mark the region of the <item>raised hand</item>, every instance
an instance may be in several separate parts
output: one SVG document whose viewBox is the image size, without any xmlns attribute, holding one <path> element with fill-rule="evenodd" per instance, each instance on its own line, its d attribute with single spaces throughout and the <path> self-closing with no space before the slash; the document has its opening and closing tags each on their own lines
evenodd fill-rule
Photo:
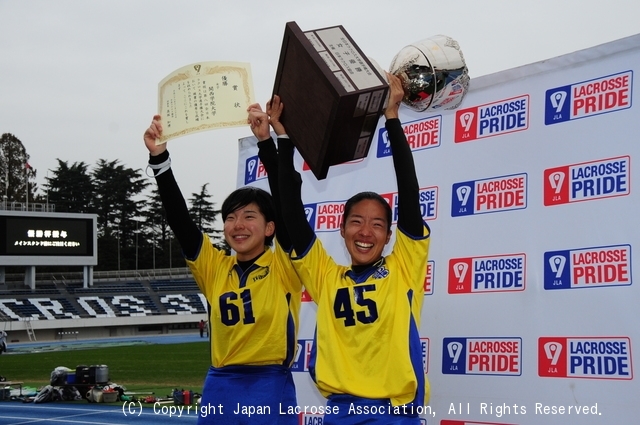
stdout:
<svg viewBox="0 0 640 425">
<path fill-rule="evenodd" d="M 260 141 L 266 140 L 270 137 L 270 133 L 269 120 L 267 113 L 263 112 L 259 104 L 256 103 L 249 106 L 247 110 L 248 114 L 247 123 L 249 124 L 252 131 L 255 137 Z"/>
<path fill-rule="evenodd" d="M 387 77 L 389 82 L 390 90 L 389 99 L 387 107 L 384 113 L 387 119 L 395 118 L 399 118 L 398 112 L 400 104 L 404 96 L 404 90 L 400 78 L 387 72 Z"/>
<path fill-rule="evenodd" d="M 152 156 L 156 156 L 166 151 L 166 143 L 156 145 L 156 140 L 160 138 L 162 135 L 163 130 L 160 115 L 154 115 L 151 124 L 147 129 L 144 134 L 143 138 L 146 146 Z"/>
<path fill-rule="evenodd" d="M 280 99 L 278 95 L 274 95 L 272 99 L 268 101 L 266 105 L 267 113 L 269 117 L 269 121 L 273 129 L 277 136 L 282 136 L 280 135 L 286 134 L 286 130 L 280 121 L 284 106 Z"/>
</svg>

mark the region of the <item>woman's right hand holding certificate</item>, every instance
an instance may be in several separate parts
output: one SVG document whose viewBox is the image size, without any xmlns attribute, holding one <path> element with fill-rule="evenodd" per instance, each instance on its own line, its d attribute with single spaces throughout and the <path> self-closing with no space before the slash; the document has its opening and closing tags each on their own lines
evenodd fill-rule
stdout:
<svg viewBox="0 0 640 425">
<path fill-rule="evenodd" d="M 151 124 L 144 134 L 145 145 L 149 151 L 152 156 L 156 156 L 166 151 L 166 142 L 160 145 L 156 145 L 156 140 L 161 138 L 163 130 L 160 115 L 154 115 Z"/>
</svg>

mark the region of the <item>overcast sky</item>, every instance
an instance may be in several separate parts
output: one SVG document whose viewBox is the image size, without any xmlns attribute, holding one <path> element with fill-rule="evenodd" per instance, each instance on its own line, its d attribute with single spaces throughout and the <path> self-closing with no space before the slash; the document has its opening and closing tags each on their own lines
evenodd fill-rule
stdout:
<svg viewBox="0 0 640 425">
<path fill-rule="evenodd" d="M 57 158 L 70 164 L 83 161 L 93 167 L 99 159 L 118 160 L 127 167 L 145 169 L 148 154 L 141 137 L 157 108 L 157 85 L 166 75 L 182 66 L 203 61 L 239 61 L 251 64 L 256 100 L 263 104 L 271 94 L 286 21 L 295 21 L 303 31 L 342 25 L 366 55 L 387 69 L 394 55 L 405 45 L 441 33 L 458 40 L 466 59 L 471 79 L 543 60 L 640 33 L 640 0 L 535 0 L 466 0 L 448 1 L 414 0 L 277 0 L 265 1 L 243 0 L 226 1 L 214 0 L 0 0 L 0 133 L 12 133 L 24 143 L 41 190 L 48 170 L 57 168 Z M 218 208 L 236 184 L 238 138 L 251 135 L 248 127 L 202 132 L 172 140 L 168 146 L 172 156 L 174 173 L 187 199 L 206 182 Z"/>
</svg>

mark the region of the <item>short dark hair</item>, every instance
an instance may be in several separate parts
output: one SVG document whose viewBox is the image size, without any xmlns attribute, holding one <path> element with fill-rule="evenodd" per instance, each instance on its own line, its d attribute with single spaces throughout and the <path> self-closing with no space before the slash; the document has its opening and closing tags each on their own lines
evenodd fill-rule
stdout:
<svg viewBox="0 0 640 425">
<path fill-rule="evenodd" d="M 374 192 L 367 191 L 358 193 L 347 200 L 345 204 L 343 216 L 343 223 L 345 223 L 352 209 L 355 205 L 361 201 L 366 200 L 373 200 L 378 201 L 382 205 L 385 210 L 387 222 L 387 228 L 388 232 L 391 228 L 392 218 L 392 212 L 391 208 L 389 204 L 382 196 Z"/>
<path fill-rule="evenodd" d="M 271 221 L 275 223 L 276 219 L 276 211 L 272 196 L 267 191 L 255 187 L 247 186 L 234 190 L 224 201 L 221 208 L 222 220 L 226 221 L 227 216 L 238 209 L 246 206 L 252 203 L 256 204 L 267 222 Z M 275 231 L 272 235 L 265 238 L 265 246 L 271 246 L 275 235 Z"/>
</svg>

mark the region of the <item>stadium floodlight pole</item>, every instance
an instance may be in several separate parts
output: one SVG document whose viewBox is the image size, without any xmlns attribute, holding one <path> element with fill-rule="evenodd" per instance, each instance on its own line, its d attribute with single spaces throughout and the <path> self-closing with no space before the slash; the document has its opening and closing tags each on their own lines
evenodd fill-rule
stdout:
<svg viewBox="0 0 640 425">
<path fill-rule="evenodd" d="M 118 260 L 117 258 L 118 267 L 118 271 L 120 271 L 120 229 L 119 224 L 118 222 L 117 229 L 117 252 Z"/>
<path fill-rule="evenodd" d="M 153 263 L 154 277 L 155 275 L 155 246 L 156 242 L 155 233 L 155 227 L 152 227 L 153 241 L 152 245 L 153 257 Z"/>
<path fill-rule="evenodd" d="M 138 267 L 138 220 L 136 220 L 136 251 L 135 269 L 137 273 Z"/>
<path fill-rule="evenodd" d="M 25 167 L 25 174 L 26 192 L 26 211 L 28 211 L 28 204 L 29 206 L 28 197 L 29 192 L 28 185 L 28 167 Z"/>
</svg>

